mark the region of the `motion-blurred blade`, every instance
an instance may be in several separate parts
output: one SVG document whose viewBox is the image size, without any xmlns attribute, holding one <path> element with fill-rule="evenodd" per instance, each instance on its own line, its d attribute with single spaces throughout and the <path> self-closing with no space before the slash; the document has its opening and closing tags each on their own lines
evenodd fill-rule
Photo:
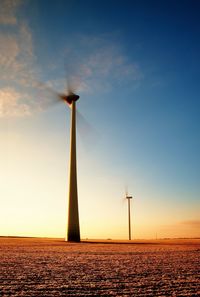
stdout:
<svg viewBox="0 0 200 297">
<path fill-rule="evenodd" d="M 124 204 L 125 204 L 126 200 L 127 201 L 126 197 L 128 196 L 128 187 L 125 183 L 124 189 L 125 191 L 122 197 L 121 198 L 121 203 Z"/>
<path fill-rule="evenodd" d="M 66 91 L 67 95 L 73 94 L 77 92 L 79 88 L 81 81 L 79 76 L 75 74 L 74 75 L 74 71 L 70 71 L 68 67 L 66 65 L 65 69 L 66 77 Z"/>
<path fill-rule="evenodd" d="M 85 118 L 77 109 L 77 129 L 80 136 L 81 140 L 83 144 L 86 149 L 89 149 L 94 146 L 97 142 L 99 138 L 99 134 L 94 128 Z"/>
<path fill-rule="evenodd" d="M 58 93 L 46 84 L 40 82 L 36 82 L 38 83 L 35 83 L 34 93 L 34 97 L 38 99 L 39 101 L 40 110 L 45 110 L 52 106 L 53 106 L 66 100 L 63 99 L 67 96 L 66 95 Z"/>
<path fill-rule="evenodd" d="M 128 195 L 128 185 L 125 185 L 124 189 L 125 187 L 125 197 L 129 196 Z"/>
</svg>

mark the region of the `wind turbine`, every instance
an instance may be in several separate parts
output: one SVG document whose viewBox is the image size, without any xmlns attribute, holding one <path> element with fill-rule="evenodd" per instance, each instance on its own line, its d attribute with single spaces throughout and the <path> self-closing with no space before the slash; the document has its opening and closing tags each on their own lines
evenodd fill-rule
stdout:
<svg viewBox="0 0 200 297">
<path fill-rule="evenodd" d="M 75 94 L 75 89 L 77 89 L 80 83 L 77 76 L 72 76 L 67 81 L 67 89 L 65 94 L 53 90 L 50 82 L 45 83 L 33 80 L 30 81 L 30 86 L 34 88 L 38 98 L 44 98 L 39 102 L 39 106 L 38 111 L 42 111 L 56 103 L 62 102 L 66 103 L 69 107 L 71 111 L 70 138 L 69 175 L 69 184 L 68 207 L 68 223 L 66 240 L 72 242 L 80 242 L 80 231 L 79 218 L 78 201 L 77 178 L 77 171 L 76 148 L 76 102 L 79 98 L 79 95 Z M 82 128 L 84 128 L 83 126 L 87 126 L 87 130 L 91 129 L 90 125 L 87 122 L 82 115 L 78 111 L 79 120 L 82 122 Z M 71 83 L 73 79 L 73 84 Z"/>
<path fill-rule="evenodd" d="M 77 175 L 76 152 L 76 102 L 79 98 L 79 96 L 75 94 L 71 87 L 70 89 L 69 87 L 67 94 L 68 95 L 62 94 L 57 94 L 59 99 L 66 103 L 67 103 L 71 110 L 71 115 L 70 138 L 70 159 L 69 170 L 69 191 L 68 214 L 68 225 L 67 236 L 66 240 L 72 242 L 80 242 L 80 232 L 79 219 L 78 202 L 77 179 Z"/>
<path fill-rule="evenodd" d="M 35 83 L 38 89 L 42 92 L 44 99 L 42 109 L 46 109 L 47 107 L 59 102 L 66 103 L 69 107 L 71 111 L 70 137 L 69 175 L 69 182 L 68 219 L 68 224 L 66 240 L 72 242 L 80 242 L 80 230 L 79 219 L 78 200 L 77 177 L 77 171 L 76 148 L 76 114 L 79 118 L 79 122 L 81 122 L 82 132 L 90 133 L 94 132 L 91 126 L 83 116 L 80 112 L 76 111 L 76 102 L 79 98 L 79 95 L 75 94 L 75 89 L 77 89 L 79 84 L 76 77 L 70 77 L 74 80 L 72 85 L 72 81 L 68 81 L 66 94 L 62 94 L 55 91 L 50 87 L 42 83 Z"/>
<path fill-rule="evenodd" d="M 128 204 L 128 226 L 129 236 L 129 240 L 131 240 L 131 211 L 130 202 L 133 197 L 128 195 L 128 191 L 126 191 L 125 198 L 126 200 L 127 198 Z"/>
</svg>

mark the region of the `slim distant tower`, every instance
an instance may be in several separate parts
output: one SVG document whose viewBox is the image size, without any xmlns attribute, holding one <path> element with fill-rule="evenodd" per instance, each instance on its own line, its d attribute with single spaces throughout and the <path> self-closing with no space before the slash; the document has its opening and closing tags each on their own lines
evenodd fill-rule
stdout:
<svg viewBox="0 0 200 297">
<path fill-rule="evenodd" d="M 128 196 L 127 192 L 126 194 L 126 198 L 128 201 L 128 228 L 129 236 L 129 240 L 131 240 L 131 212 L 130 205 L 130 201 L 133 197 L 132 196 Z"/>
</svg>

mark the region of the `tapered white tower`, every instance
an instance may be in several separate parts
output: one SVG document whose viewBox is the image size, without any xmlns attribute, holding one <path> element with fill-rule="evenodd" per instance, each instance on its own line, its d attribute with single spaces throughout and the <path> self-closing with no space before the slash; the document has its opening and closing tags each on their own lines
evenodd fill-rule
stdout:
<svg viewBox="0 0 200 297">
<path fill-rule="evenodd" d="M 68 95 L 59 94 L 59 98 L 64 101 L 68 104 L 71 110 L 71 115 L 70 138 L 70 154 L 69 163 L 70 161 L 69 168 L 69 193 L 68 214 L 68 220 L 67 235 L 66 239 L 67 241 L 76 242 L 80 242 L 80 234 L 79 219 L 78 202 L 77 179 L 76 155 L 76 102 L 79 98 L 79 96 L 70 91 Z"/>
<path fill-rule="evenodd" d="M 76 100 L 72 100 L 71 107 L 71 125 L 70 138 L 71 136 L 70 143 L 70 157 L 69 178 L 69 195 L 68 216 L 68 223 L 67 240 L 70 241 L 79 242 L 80 240 L 79 214 L 78 207 L 78 199 L 77 182 L 77 178 L 76 157 L 76 102 L 77 98 Z"/>
</svg>

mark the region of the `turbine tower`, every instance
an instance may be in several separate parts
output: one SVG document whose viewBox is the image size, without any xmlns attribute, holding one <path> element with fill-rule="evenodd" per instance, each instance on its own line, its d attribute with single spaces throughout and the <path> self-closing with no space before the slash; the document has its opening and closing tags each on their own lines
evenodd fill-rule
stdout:
<svg viewBox="0 0 200 297">
<path fill-rule="evenodd" d="M 129 236 L 129 240 L 131 240 L 131 212 L 130 205 L 130 201 L 133 197 L 128 195 L 127 191 L 126 193 L 126 197 L 125 197 L 128 201 L 128 226 Z"/>
<path fill-rule="evenodd" d="M 76 141 L 76 102 L 79 98 L 79 96 L 75 94 L 75 90 L 78 86 L 76 81 L 73 82 L 73 85 L 71 79 L 70 81 L 66 81 L 67 84 L 66 93 L 59 93 L 48 86 L 42 83 L 37 83 L 37 87 L 42 91 L 45 99 L 45 93 L 49 94 L 48 95 L 49 101 L 44 102 L 44 107 L 47 107 L 59 102 L 66 103 L 69 107 L 71 111 L 70 138 L 69 175 L 69 189 L 68 212 L 68 223 L 66 240 L 72 242 L 80 242 L 80 231 L 79 220 L 78 201 L 77 178 Z M 82 124 L 84 124 L 84 118 L 79 111 L 78 115 L 82 117 Z"/>
<path fill-rule="evenodd" d="M 70 139 L 70 153 L 69 176 L 69 193 L 68 216 L 68 225 L 67 236 L 66 240 L 72 242 L 80 242 L 80 234 L 79 219 L 78 202 L 77 179 L 76 155 L 76 102 L 79 98 L 79 96 L 75 94 L 71 91 L 69 91 L 69 95 L 59 95 L 60 99 L 68 103 L 68 104 L 71 109 L 71 116 Z"/>
</svg>

